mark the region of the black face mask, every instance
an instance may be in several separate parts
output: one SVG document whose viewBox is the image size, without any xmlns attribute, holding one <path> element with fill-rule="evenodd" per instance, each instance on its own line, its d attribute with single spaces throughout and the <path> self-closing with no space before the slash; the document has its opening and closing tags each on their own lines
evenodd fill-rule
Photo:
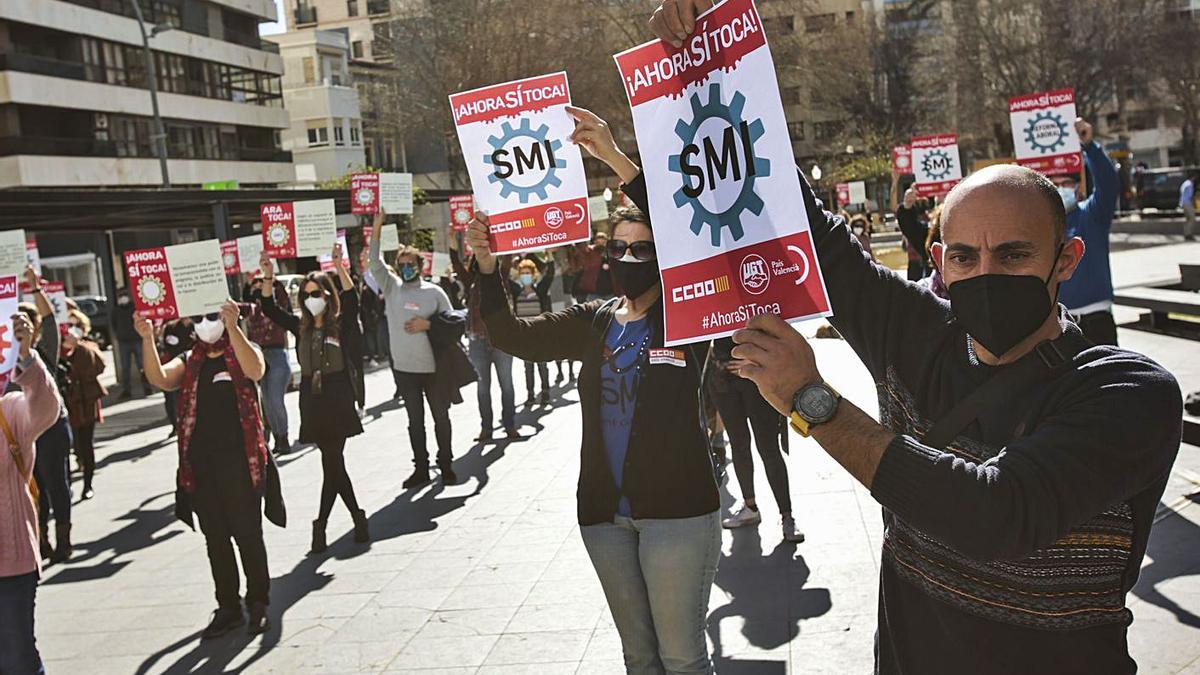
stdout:
<svg viewBox="0 0 1200 675">
<path fill-rule="evenodd" d="M 613 281 L 617 288 L 629 299 L 635 299 L 659 283 L 659 269 L 656 261 L 640 262 L 628 262 L 618 259 L 610 261 L 610 273 Z"/>
<path fill-rule="evenodd" d="M 952 310 L 957 321 L 972 338 L 997 357 L 1001 357 L 1040 327 L 1050 311 L 1052 303 L 1047 287 L 1055 269 L 1062 248 L 1060 245 L 1050 276 L 1044 280 L 1036 276 L 1024 275 L 986 274 L 955 282 L 948 289 Z"/>
</svg>

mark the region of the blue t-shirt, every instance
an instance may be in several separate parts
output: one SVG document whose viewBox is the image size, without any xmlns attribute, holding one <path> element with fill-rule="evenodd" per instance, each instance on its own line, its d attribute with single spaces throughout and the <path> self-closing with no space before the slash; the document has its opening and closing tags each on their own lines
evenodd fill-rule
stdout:
<svg viewBox="0 0 1200 675">
<path fill-rule="evenodd" d="M 619 492 L 622 486 L 625 461 L 627 453 L 636 400 L 640 365 L 644 364 L 650 336 L 650 327 L 647 318 L 623 324 L 613 319 L 605 338 L 605 359 L 601 366 L 601 426 L 609 466 Z M 621 495 L 617 513 L 623 516 L 632 517 L 631 507 L 626 497 Z"/>
</svg>

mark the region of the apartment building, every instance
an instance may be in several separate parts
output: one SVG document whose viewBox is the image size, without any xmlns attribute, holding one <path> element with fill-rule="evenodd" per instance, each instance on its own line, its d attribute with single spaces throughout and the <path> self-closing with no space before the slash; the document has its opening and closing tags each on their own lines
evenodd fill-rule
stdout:
<svg viewBox="0 0 1200 675">
<path fill-rule="evenodd" d="M 0 188 L 133 187 L 161 185 L 142 36 L 131 0 L 0 0 Z M 282 105 L 281 76 L 285 68 L 275 46 L 260 41 L 257 24 L 277 18 L 273 0 L 138 0 L 144 16 L 157 78 L 161 115 L 165 123 L 171 185 L 197 187 L 206 182 L 236 180 L 243 186 L 272 186 L 293 181 L 292 156 L 280 148 L 280 132 L 290 124 Z"/>
<path fill-rule="evenodd" d="M 352 82 L 349 66 L 349 47 L 345 31 L 305 29 L 267 37 L 269 41 L 279 46 L 284 63 L 283 90 L 284 104 L 290 118 L 290 126 L 282 133 L 282 148 L 291 152 L 296 168 L 296 181 L 298 185 L 318 184 L 341 177 L 366 165 L 363 140 L 362 118 L 358 93 Z"/>
</svg>

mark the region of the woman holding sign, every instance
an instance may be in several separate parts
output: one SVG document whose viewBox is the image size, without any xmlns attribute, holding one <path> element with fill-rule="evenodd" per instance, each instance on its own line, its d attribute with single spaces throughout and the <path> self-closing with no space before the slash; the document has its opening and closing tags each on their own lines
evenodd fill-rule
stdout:
<svg viewBox="0 0 1200 675">
<path fill-rule="evenodd" d="M 135 314 L 135 329 L 141 339 L 146 376 L 152 385 L 165 391 L 177 391 L 179 465 L 176 513 L 190 523 L 190 511 L 194 511 L 204 534 L 219 607 L 202 633 L 202 639 L 216 638 L 245 623 L 239 592 L 240 581 L 232 543 L 236 541 L 246 579 L 246 604 L 250 613 L 249 634 L 260 634 L 270 627 L 266 614 L 270 581 L 262 528 L 262 499 L 266 490 L 268 461 L 256 385 L 266 370 L 261 350 L 249 341 L 238 325 L 239 307 L 229 300 L 218 313 L 194 318 L 196 341 L 192 349 L 163 365 L 160 360 L 153 327 L 147 318 Z"/>
<path fill-rule="evenodd" d="M 469 226 L 468 241 L 475 251 L 482 295 L 481 310 L 494 346 L 523 359 L 537 361 L 567 359 L 582 360 L 579 382 L 584 427 L 577 507 L 582 538 L 601 583 L 622 642 L 626 667 L 630 673 L 706 673 L 712 670 L 705 637 L 705 617 L 720 550 L 719 498 L 699 401 L 706 342 L 675 349 L 663 348 L 662 289 L 649 219 L 638 209 L 619 209 L 612 215 L 613 235 L 606 247 L 614 281 L 623 294 L 613 300 L 596 300 L 527 320 L 515 317 L 490 247 L 488 217 L 479 212 Z M 573 139 L 628 181 L 640 171 L 617 147 L 605 123 L 585 110 L 567 108 L 579 123 Z"/>
<path fill-rule="evenodd" d="M 353 288 L 337 293 L 329 276 L 321 272 L 311 272 L 305 278 L 300 289 L 301 313 L 299 317 L 276 305 L 270 291 L 274 285 L 274 269 L 270 257 L 264 253 L 260 261 L 263 275 L 262 294 L 262 309 L 266 316 L 296 336 L 296 352 L 302 375 L 300 387 L 300 443 L 317 443 L 322 457 L 323 479 L 318 517 L 313 523 L 311 552 L 320 553 L 327 549 L 326 524 L 336 498 L 340 495 L 354 522 L 354 540 L 362 544 L 370 540 L 366 514 L 359 507 L 351 480 L 345 467 L 344 450 L 347 438 L 361 434 L 363 430 L 355 406 L 354 365 L 349 353 L 343 346 L 343 339 L 357 330 L 358 314 L 357 295 Z M 340 275 L 344 267 L 341 246 L 335 245 L 332 258 Z"/>
</svg>

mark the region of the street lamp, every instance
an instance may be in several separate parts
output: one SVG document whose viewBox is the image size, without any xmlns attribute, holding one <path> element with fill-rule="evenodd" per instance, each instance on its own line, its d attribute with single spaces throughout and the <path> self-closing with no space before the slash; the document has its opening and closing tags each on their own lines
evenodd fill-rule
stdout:
<svg viewBox="0 0 1200 675">
<path fill-rule="evenodd" d="M 602 193 L 603 197 L 606 202 L 611 202 L 612 198 L 613 198 L 613 194 L 612 190 L 607 186 Z"/>
<path fill-rule="evenodd" d="M 814 181 L 820 181 L 822 176 L 822 171 L 818 165 L 815 164 L 811 167 L 810 174 Z"/>
<path fill-rule="evenodd" d="M 134 0 L 132 3 L 141 34 L 148 82 L 151 98 L 154 126 L 154 132 L 151 136 L 159 161 L 163 188 L 170 188 L 170 183 L 167 158 L 166 133 L 159 109 L 157 85 L 157 77 L 154 59 L 149 44 L 149 39 L 160 33 L 171 29 L 171 25 L 163 24 L 156 24 L 148 33 L 139 0 Z"/>
</svg>

